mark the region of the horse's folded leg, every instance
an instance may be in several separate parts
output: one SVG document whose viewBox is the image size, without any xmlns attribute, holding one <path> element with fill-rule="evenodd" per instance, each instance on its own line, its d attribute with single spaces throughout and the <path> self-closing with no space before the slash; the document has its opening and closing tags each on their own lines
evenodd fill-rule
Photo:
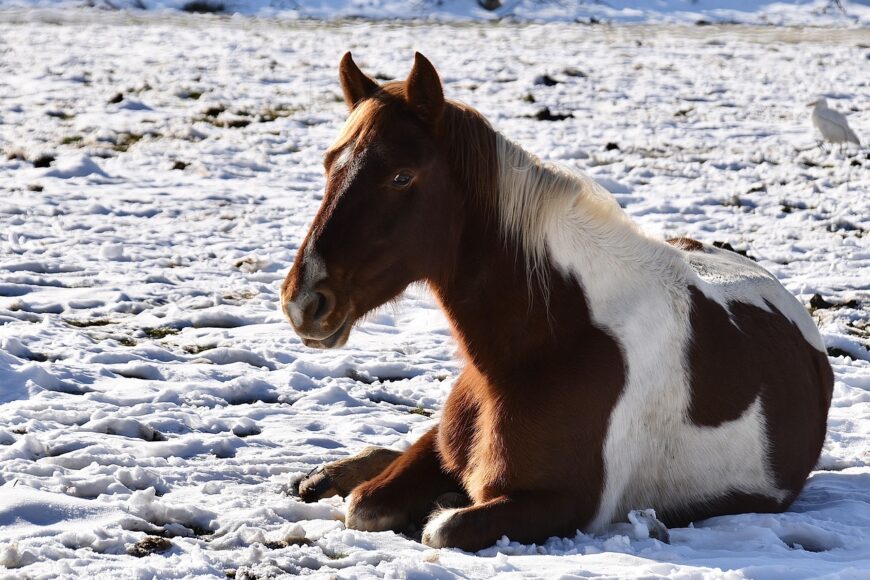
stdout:
<svg viewBox="0 0 870 580">
<path fill-rule="evenodd" d="M 355 456 L 324 465 L 317 468 L 301 479 L 298 483 L 298 495 L 304 502 L 313 502 L 323 498 L 339 495 L 345 497 L 358 485 L 373 478 L 379 474 L 402 453 L 389 449 L 377 447 L 368 447 Z"/>
<path fill-rule="evenodd" d="M 392 530 L 396 532 L 415 534 L 440 500 L 461 504 L 465 498 L 459 481 L 452 475 L 444 470 L 437 448 L 437 426 L 422 437 L 379 475 L 356 488 L 349 498 L 345 521 L 347 528 L 365 531 L 379 531 Z"/>
<path fill-rule="evenodd" d="M 304 501 L 309 503 L 314 502 L 322 498 L 330 497 L 337 494 L 331 479 L 323 470 L 324 466 L 319 466 L 300 478 L 296 479 L 292 483 L 293 488 L 291 494 L 299 496 Z"/>
<path fill-rule="evenodd" d="M 422 537 L 423 543 L 435 548 L 454 547 L 469 551 L 475 551 L 494 545 L 502 536 L 525 543 L 540 542 L 552 536 L 570 536 L 586 524 L 592 515 L 594 506 L 579 506 L 572 496 L 555 492 L 540 491 L 511 494 L 468 507 L 443 510 L 435 513 L 425 526 Z"/>
</svg>

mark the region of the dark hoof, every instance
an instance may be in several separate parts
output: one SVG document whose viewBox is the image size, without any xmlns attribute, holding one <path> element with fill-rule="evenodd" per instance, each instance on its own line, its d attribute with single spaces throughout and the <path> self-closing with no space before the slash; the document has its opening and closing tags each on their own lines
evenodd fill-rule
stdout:
<svg viewBox="0 0 870 580">
<path fill-rule="evenodd" d="M 310 503 L 339 494 L 332 479 L 322 465 L 309 473 L 298 482 L 298 496 L 305 502 Z"/>
<path fill-rule="evenodd" d="M 293 485 L 293 489 L 304 502 L 313 502 L 336 495 L 345 497 L 359 485 L 373 478 L 379 474 L 393 461 L 402 454 L 398 451 L 375 447 L 368 447 L 358 454 L 354 456 L 315 468 Z"/>
</svg>

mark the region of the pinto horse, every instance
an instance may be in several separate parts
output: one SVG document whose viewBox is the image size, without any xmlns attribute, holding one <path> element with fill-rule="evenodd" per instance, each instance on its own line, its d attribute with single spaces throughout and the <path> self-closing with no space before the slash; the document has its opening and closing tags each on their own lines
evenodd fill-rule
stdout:
<svg viewBox="0 0 870 580">
<path fill-rule="evenodd" d="M 505 535 L 524 543 L 600 529 L 636 508 L 654 508 L 664 522 L 674 526 L 721 514 L 783 511 L 796 498 L 821 452 L 834 379 L 820 334 L 803 306 L 765 269 L 738 254 L 685 238 L 664 242 L 644 235 L 607 192 L 590 178 L 540 160 L 500 134 L 473 108 L 444 98 L 440 78 L 431 63 L 418 53 L 408 79 L 381 85 L 360 71 L 348 52 L 340 63 L 340 81 L 350 113 L 343 130 L 325 156 L 326 187 L 323 201 L 282 288 L 282 307 L 304 344 L 318 348 L 342 347 L 358 318 L 398 296 L 411 282 L 426 282 L 450 321 L 466 363 L 446 402 L 439 423 L 404 453 L 395 453 L 344 487 L 350 494 L 345 524 L 359 530 L 403 530 L 423 525 L 423 543 L 478 551 Z M 438 506 L 438 498 L 450 493 L 465 496 L 467 505 Z"/>
</svg>

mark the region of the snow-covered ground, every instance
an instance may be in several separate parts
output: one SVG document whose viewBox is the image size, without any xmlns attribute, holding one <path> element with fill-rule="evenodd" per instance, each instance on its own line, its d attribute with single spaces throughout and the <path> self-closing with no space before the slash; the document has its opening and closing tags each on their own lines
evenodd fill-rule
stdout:
<svg viewBox="0 0 870 580">
<path fill-rule="evenodd" d="M 696 24 L 723 23 L 738 23 L 763 25 L 818 26 L 870 26 L 870 0 L 502 0 L 0 0 L 0 7 L 42 7 L 46 8 L 94 6 L 99 8 L 110 9 L 204 12 L 251 15 L 289 19 L 341 19 L 346 18 L 389 19 L 424 19 L 440 21 L 499 21 L 640 23 L 645 22 Z"/>
<path fill-rule="evenodd" d="M 865 141 L 870 137 L 870 50 L 866 30 L 784 30 L 771 28 L 522 26 L 286 22 L 78 11 L 0 14 L 0 424 L 0 577 L 265 577 L 302 574 L 345 577 L 718 577 L 725 578 L 870 577 L 870 157 L 866 149 L 825 152 L 816 147 L 806 104 L 823 94 Z M 424 289 L 412 289 L 397 307 L 375 314 L 356 330 L 345 350 L 324 352 L 305 349 L 278 312 L 278 289 L 320 199 L 322 155 L 345 116 L 336 77 L 337 61 L 348 48 L 363 68 L 383 79 L 405 76 L 417 48 L 440 68 L 448 95 L 476 105 L 504 132 L 544 157 L 587 171 L 611 189 L 628 212 L 652 233 L 726 243 L 755 257 L 808 305 L 812 301 L 837 377 L 828 438 L 818 469 L 790 513 L 717 518 L 672 532 L 669 546 L 624 523 L 599 536 L 552 539 L 541 547 L 505 542 L 477 555 L 430 549 L 399 535 L 344 530 L 340 499 L 304 505 L 289 495 L 292 480 L 323 462 L 347 456 L 370 444 L 405 448 L 433 424 L 458 368 L 447 324 Z M 126 553 L 147 536 L 163 536 L 165 552 L 137 557 Z M 561 121 L 536 120 L 545 107 Z"/>
</svg>

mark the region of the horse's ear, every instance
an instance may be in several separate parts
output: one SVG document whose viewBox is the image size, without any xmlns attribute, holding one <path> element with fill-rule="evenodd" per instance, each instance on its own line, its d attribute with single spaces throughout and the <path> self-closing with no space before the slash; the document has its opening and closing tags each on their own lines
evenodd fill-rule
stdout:
<svg viewBox="0 0 870 580">
<path fill-rule="evenodd" d="M 428 59 L 418 52 L 415 55 L 415 63 L 406 82 L 407 99 L 414 109 L 426 120 L 433 123 L 438 121 L 442 115 L 445 103 L 441 82 L 437 72 Z"/>
<path fill-rule="evenodd" d="M 350 52 L 346 52 L 340 63 L 339 70 L 340 83 L 342 88 L 345 101 L 349 109 L 352 111 L 359 102 L 373 95 L 379 88 L 378 84 L 373 80 L 361 72 L 353 60 Z"/>
</svg>

